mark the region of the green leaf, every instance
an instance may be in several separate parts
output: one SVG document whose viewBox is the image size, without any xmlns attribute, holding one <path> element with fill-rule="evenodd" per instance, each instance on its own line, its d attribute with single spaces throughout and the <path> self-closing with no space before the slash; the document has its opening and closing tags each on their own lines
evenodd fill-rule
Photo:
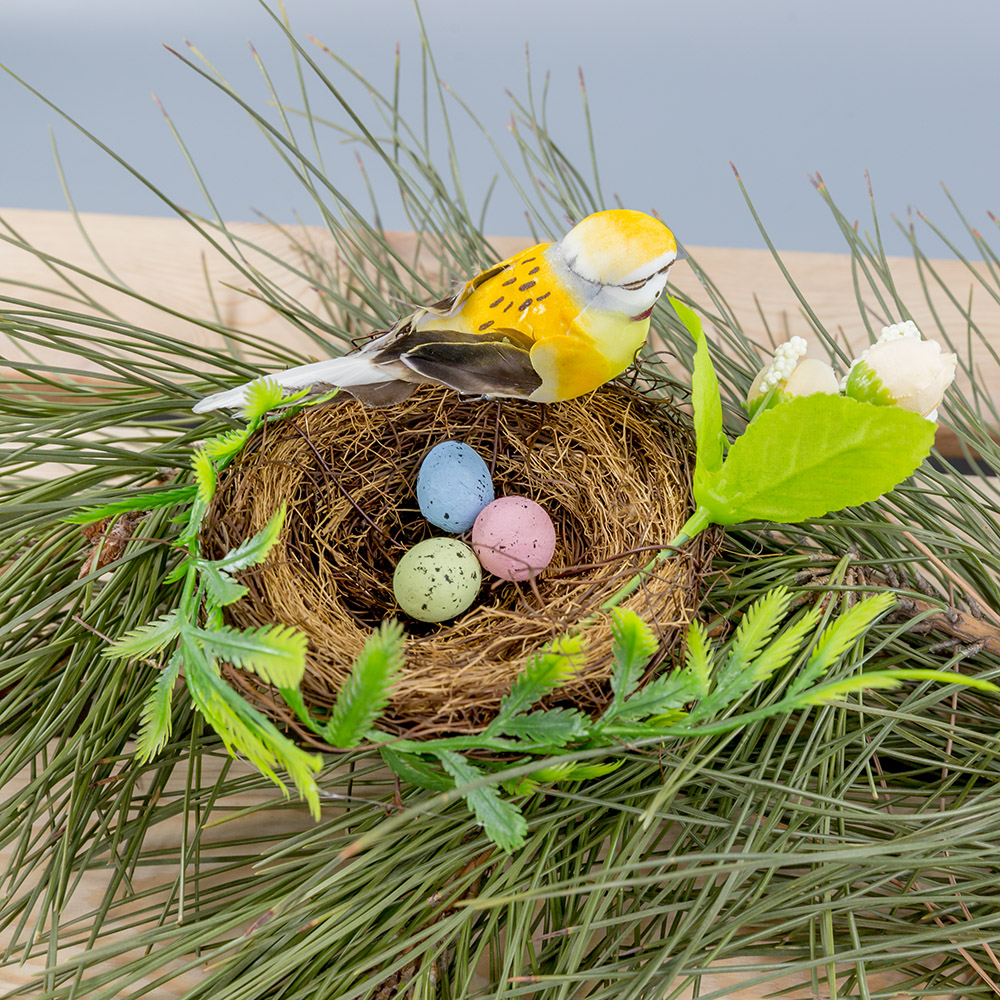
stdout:
<svg viewBox="0 0 1000 1000">
<path fill-rule="evenodd" d="M 264 527 L 221 558 L 210 562 L 212 566 L 229 574 L 263 562 L 279 536 L 284 523 L 286 511 L 286 504 L 282 503 Z"/>
<path fill-rule="evenodd" d="M 192 468 L 194 475 L 197 499 L 207 505 L 214 495 L 216 486 L 216 470 L 211 460 L 204 449 L 197 449 L 192 458 Z"/>
<path fill-rule="evenodd" d="M 194 705 L 218 734 L 231 755 L 243 754 L 250 763 L 288 795 L 287 788 L 275 772 L 275 767 L 284 768 L 307 803 L 314 818 L 320 818 L 319 793 L 314 774 L 322 767 L 322 758 L 316 754 L 308 754 L 281 734 L 265 716 L 255 709 L 221 679 L 214 659 L 208 656 L 195 635 L 185 630 L 181 636 L 180 653 L 183 659 L 185 680 Z"/>
<path fill-rule="evenodd" d="M 585 638 L 578 634 L 561 636 L 529 659 L 521 673 L 515 678 L 510 691 L 502 700 L 498 714 L 486 729 L 486 735 L 494 735 L 502 730 L 506 723 L 515 716 L 525 712 L 546 695 L 568 682 L 582 666 Z"/>
<path fill-rule="evenodd" d="M 178 650 L 157 677 L 149 694 L 141 709 L 139 733 L 136 744 L 136 756 L 141 763 L 147 762 L 157 755 L 169 739 L 172 722 L 171 711 L 173 689 L 181 667 L 181 657 Z"/>
<path fill-rule="evenodd" d="M 905 668 L 886 671 L 872 671 L 818 686 L 800 694 L 795 700 L 798 705 L 818 705 L 851 693 L 872 689 L 891 689 L 900 687 L 904 681 L 923 680 L 971 687 L 981 690 L 993 692 L 1000 691 L 997 685 L 987 681 L 955 672 L 926 669 L 913 669 Z"/>
<path fill-rule="evenodd" d="M 585 763 L 577 761 L 561 762 L 534 772 L 530 776 L 539 783 L 552 783 L 576 780 L 588 780 L 604 776 L 618 770 L 624 763 L 624 758 L 616 761 L 606 761 L 594 763 Z"/>
<path fill-rule="evenodd" d="M 617 770 L 625 761 L 621 759 L 613 762 L 602 762 L 587 764 L 571 761 L 558 763 L 531 773 L 519 779 L 504 782 L 504 788 L 512 795 L 526 796 L 535 794 L 541 787 L 562 782 L 575 781 L 585 781 L 604 776 Z"/>
<path fill-rule="evenodd" d="M 684 671 L 676 671 L 670 674 L 655 678 L 623 703 L 615 716 L 613 721 L 635 721 L 683 707 L 697 697 L 698 689 L 696 680 Z"/>
<path fill-rule="evenodd" d="M 851 645 L 868 630 L 875 620 L 888 611 L 897 602 L 894 593 L 886 592 L 863 599 L 832 622 L 824 631 L 803 669 L 789 687 L 788 696 L 793 696 L 818 678 L 824 675 Z"/>
<path fill-rule="evenodd" d="M 691 678 L 697 692 L 697 697 L 702 698 L 707 695 L 714 667 L 714 657 L 706 629 L 699 621 L 692 621 L 689 627 L 686 640 L 685 670 Z"/>
<path fill-rule="evenodd" d="M 695 481 L 698 482 L 717 472 L 722 466 L 725 441 L 720 391 L 717 376 L 712 362 L 707 340 L 699 316 L 676 298 L 668 296 L 671 305 L 694 340 L 696 345 L 692 375 L 692 396 L 693 418 L 696 440 L 696 458 Z"/>
<path fill-rule="evenodd" d="M 195 497 L 187 517 L 181 519 L 188 521 L 178 538 L 178 543 L 187 546 L 197 542 L 203 519 L 208 509 L 208 504 L 199 498 Z"/>
<path fill-rule="evenodd" d="M 414 754 L 399 752 L 387 744 L 379 748 L 382 758 L 391 771 L 404 781 L 416 787 L 439 792 L 448 791 L 455 787 L 454 781 L 433 768 Z"/>
<path fill-rule="evenodd" d="M 284 687 L 296 687 L 300 684 L 305 668 L 305 655 L 308 641 L 305 634 L 289 626 L 279 624 L 243 629 L 223 625 L 213 630 L 191 629 L 190 634 L 196 637 L 209 656 L 229 662 L 238 667 L 253 672 L 266 683 Z"/>
<path fill-rule="evenodd" d="M 200 561 L 192 557 L 188 556 L 176 565 L 163 579 L 164 584 L 168 584 L 177 582 L 185 577 L 190 568 Z"/>
<path fill-rule="evenodd" d="M 615 663 L 610 681 L 613 697 L 604 714 L 606 718 L 615 718 L 623 702 L 635 689 L 641 679 L 645 667 L 658 648 L 658 642 L 650 627 L 633 610 L 616 608 L 612 613 L 612 630 L 613 642 L 612 651 Z"/>
<path fill-rule="evenodd" d="M 880 407 L 833 395 L 817 394 L 792 398 L 760 414 L 732 445 L 721 469 L 709 481 L 694 484 L 697 503 L 708 509 L 714 522 L 725 525 L 756 519 L 790 523 L 874 500 L 893 489 L 919 466 L 933 444 L 935 425 L 912 413 L 893 407 Z"/>
<path fill-rule="evenodd" d="M 147 657 L 164 648 L 179 635 L 181 627 L 177 612 L 173 610 L 152 622 L 133 629 L 110 644 L 103 652 L 103 657 L 117 659 Z"/>
<path fill-rule="evenodd" d="M 445 769 L 455 780 L 457 786 L 489 839 L 505 852 L 511 852 L 523 846 L 528 825 L 519 809 L 512 803 L 504 799 L 497 787 L 488 785 L 463 791 L 461 787 L 473 783 L 482 777 L 482 773 L 459 754 L 449 750 L 439 750 L 435 753 Z"/>
<path fill-rule="evenodd" d="M 223 607 L 234 603 L 242 598 L 248 592 L 248 588 L 240 584 L 227 573 L 219 569 L 210 562 L 203 560 L 198 560 L 198 566 L 200 573 L 200 579 L 205 588 L 207 599 L 216 606 Z"/>
<path fill-rule="evenodd" d="M 128 498 L 95 507 L 82 508 L 62 519 L 67 523 L 86 524 L 95 523 L 106 518 L 133 511 L 145 511 L 189 503 L 195 495 L 196 488 L 193 483 L 163 491 L 138 493 Z"/>
<path fill-rule="evenodd" d="M 527 740 L 544 746 L 559 747 L 584 738 L 588 731 L 588 719 L 580 711 L 564 708 L 555 708 L 518 715 L 504 721 L 497 731 L 505 735 Z"/>
<path fill-rule="evenodd" d="M 254 423 L 260 420 L 271 410 L 280 405 L 284 397 L 284 389 L 276 380 L 270 377 L 264 376 L 251 383 L 246 390 L 245 401 L 242 408 L 242 415 L 248 423 Z"/>
<path fill-rule="evenodd" d="M 242 409 L 242 414 L 245 420 L 252 426 L 260 422 L 270 411 L 283 404 L 289 404 L 302 398 L 309 392 L 308 388 L 299 391 L 286 396 L 284 388 L 273 378 L 266 376 L 257 380 L 247 387 L 246 394 L 246 400 Z"/>
<path fill-rule="evenodd" d="M 333 746 L 346 748 L 356 746 L 384 712 L 390 697 L 395 679 L 404 661 L 403 629 L 397 620 L 385 621 L 367 640 L 363 649 L 341 689 L 324 732 L 324 738 Z"/>
<path fill-rule="evenodd" d="M 216 436 L 205 441 L 202 446 L 204 452 L 213 462 L 222 463 L 227 461 L 240 451 L 248 438 L 250 433 L 248 428 L 235 428 L 223 432 Z"/>
<path fill-rule="evenodd" d="M 739 625 L 730 649 L 730 662 L 738 664 L 737 669 L 755 658 L 771 639 L 787 612 L 792 597 L 786 586 L 779 586 L 769 591 L 751 605 Z"/>
</svg>

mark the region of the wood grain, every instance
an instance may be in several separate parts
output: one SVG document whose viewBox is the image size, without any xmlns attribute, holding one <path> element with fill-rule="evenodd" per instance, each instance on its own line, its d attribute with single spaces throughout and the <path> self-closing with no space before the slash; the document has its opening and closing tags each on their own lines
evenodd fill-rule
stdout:
<svg viewBox="0 0 1000 1000">
<path fill-rule="evenodd" d="M 246 279 L 220 249 L 213 248 L 185 220 L 85 214 L 80 219 L 109 269 L 148 302 L 113 292 L 98 282 L 72 275 L 83 289 L 133 323 L 200 344 L 218 344 L 216 333 L 150 305 L 161 302 L 177 313 L 212 321 L 216 306 L 223 322 L 310 354 L 313 343 L 289 322 L 249 294 Z M 748 335 L 767 345 L 769 328 L 779 341 L 796 334 L 815 340 L 800 304 L 768 250 L 690 247 L 690 254 L 720 288 Z M 8 242 L 0 244 L 0 292 L 39 303 L 64 307 L 68 290 L 48 264 L 61 260 L 101 275 L 105 272 L 69 214 L 49 211 L 0 210 L 0 219 L 23 240 L 51 255 L 53 262 L 45 262 Z M 867 343 L 867 334 L 857 303 L 848 255 L 795 252 L 782 255 L 786 267 L 820 321 L 852 350 Z M 977 325 L 989 342 L 1000 346 L 1000 304 L 988 294 L 961 261 L 933 261 L 947 289 L 931 289 L 934 308 L 952 338 L 963 344 L 968 327 L 957 304 L 966 307 L 971 296 Z M 290 273 L 270 258 L 296 259 L 287 234 L 267 224 L 236 223 L 230 225 L 235 236 L 259 247 L 261 252 L 244 251 L 251 263 L 308 307 L 318 306 L 318 294 L 307 279 Z M 928 336 L 937 335 L 934 316 L 924 297 L 917 268 L 909 258 L 890 258 L 897 292 Z M 682 262 L 671 271 L 675 287 L 699 301 L 708 302 L 690 267 Z M 307 237 L 322 254 L 333 260 L 336 250 L 324 229 L 308 228 Z M 995 398 L 1000 395 L 1000 367 L 985 365 L 981 386 Z M 872 292 L 862 296 L 875 328 L 896 318 L 885 316 Z M 503 255 L 515 253 L 529 242 L 521 237 L 496 237 L 493 242 Z M 413 254 L 414 234 L 396 233 L 391 238 L 404 257 Z M 23 357 L 22 353 L 0 338 L 0 349 L 10 358 Z M 984 264 L 972 264 L 978 274 L 989 276 Z"/>
</svg>

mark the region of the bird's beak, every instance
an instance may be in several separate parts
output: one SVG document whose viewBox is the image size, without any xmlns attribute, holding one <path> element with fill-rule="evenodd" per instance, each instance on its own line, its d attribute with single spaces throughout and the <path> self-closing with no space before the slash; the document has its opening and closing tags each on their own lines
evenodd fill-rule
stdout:
<svg viewBox="0 0 1000 1000">
<path fill-rule="evenodd" d="M 689 256 L 684 249 L 680 245 L 678 247 L 675 259 L 676 261 L 680 261 L 687 260 Z"/>
</svg>

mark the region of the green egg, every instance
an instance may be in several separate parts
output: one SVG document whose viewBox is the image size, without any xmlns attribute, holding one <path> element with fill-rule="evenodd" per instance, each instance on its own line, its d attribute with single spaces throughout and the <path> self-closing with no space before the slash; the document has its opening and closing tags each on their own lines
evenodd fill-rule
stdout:
<svg viewBox="0 0 1000 1000">
<path fill-rule="evenodd" d="M 440 622 L 454 618 L 469 607 L 477 595 L 481 584 L 481 567 L 471 548 L 455 538 L 437 537 L 420 542 L 405 553 L 396 566 L 393 579 L 393 589 L 396 600 L 403 611 L 412 618 L 426 622 Z"/>
</svg>

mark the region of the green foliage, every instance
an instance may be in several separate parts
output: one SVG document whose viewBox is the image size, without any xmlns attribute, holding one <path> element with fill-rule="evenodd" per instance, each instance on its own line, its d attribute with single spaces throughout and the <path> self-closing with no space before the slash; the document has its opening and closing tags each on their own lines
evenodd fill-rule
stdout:
<svg viewBox="0 0 1000 1000">
<path fill-rule="evenodd" d="M 935 426 L 918 415 L 893 407 L 881 407 L 834 395 L 817 394 L 793 398 L 760 413 L 731 446 L 722 468 L 696 491 L 696 501 L 709 510 L 715 523 L 727 525 L 755 519 L 790 523 L 878 499 L 912 473 L 928 454 L 934 438 Z"/>
<path fill-rule="evenodd" d="M 397 621 L 386 621 L 370 635 L 349 676 L 340 689 L 328 723 L 322 730 L 323 737 L 333 746 L 346 748 L 358 745 L 384 711 L 391 695 L 394 682 L 404 660 L 403 628 Z"/>
<path fill-rule="evenodd" d="M 62 518 L 66 523 L 85 524 L 95 523 L 107 518 L 134 511 L 150 511 L 163 508 L 189 504 L 195 495 L 196 489 L 195 484 L 174 487 L 168 490 L 140 491 L 124 499 L 93 507 L 78 509 Z"/>
<path fill-rule="evenodd" d="M 131 630 L 105 648 L 103 655 L 108 658 L 130 658 L 134 659 L 147 657 L 161 650 L 168 645 L 179 635 L 181 624 L 177 610 L 163 615 L 154 621 Z"/>
<path fill-rule="evenodd" d="M 658 648 L 658 643 L 650 627 L 632 610 L 615 609 L 611 614 L 614 658 L 614 666 L 610 682 L 612 699 L 605 713 L 606 717 L 613 717 L 620 709 L 625 700 L 632 694 L 639 683 L 645 663 L 654 655 Z"/>
<path fill-rule="evenodd" d="M 485 775 L 460 754 L 443 748 L 433 752 L 446 771 L 463 791 L 463 796 L 488 838 L 502 850 L 510 852 L 523 846 L 527 828 L 527 824 L 521 812 L 511 801 L 504 799 L 499 788 L 492 784 L 484 783 Z"/>
<path fill-rule="evenodd" d="M 267 417 L 276 407 L 293 403 L 303 398 L 308 392 L 308 388 L 286 396 L 284 388 L 274 379 L 265 377 L 255 381 L 247 388 L 246 401 L 242 408 L 242 415 L 250 427 L 254 427 Z"/>
<path fill-rule="evenodd" d="M 438 791 L 441 787 L 426 762 L 438 760 L 474 812 L 488 837 L 507 851 L 523 843 L 513 818 L 514 803 L 500 801 L 496 788 L 484 784 L 484 775 L 503 765 L 470 764 L 458 750 L 505 749 L 525 760 L 555 757 L 566 750 L 585 751 L 619 746 L 623 742 L 654 742 L 740 728 L 752 721 L 785 715 L 833 698 L 915 678 L 967 685 L 984 690 L 998 690 L 992 683 L 947 672 L 874 672 L 870 687 L 865 672 L 827 685 L 811 686 L 833 660 L 842 658 L 895 603 L 890 593 L 867 597 L 841 612 L 820 635 L 816 631 L 823 614 L 819 601 L 784 624 L 793 598 L 788 588 L 778 586 L 749 607 L 730 642 L 714 650 L 703 627 L 696 623 L 689 628 L 685 665 L 636 687 L 658 647 L 650 628 L 630 609 L 613 613 L 613 698 L 599 720 L 560 706 L 544 708 L 536 705 L 574 675 L 585 638 L 580 632 L 532 658 L 515 681 L 497 716 L 481 737 L 404 740 L 382 747 L 383 759 L 401 778 Z M 583 776 L 609 774 L 616 762 L 545 764 L 503 785 L 511 795 L 529 795 L 546 783 L 583 780 Z M 807 657 L 803 681 L 793 679 L 784 696 L 738 715 L 734 710 L 761 690 L 775 672 Z"/>
<path fill-rule="evenodd" d="M 205 442 L 202 448 L 207 457 L 219 466 L 224 465 L 239 453 L 250 436 L 250 427 L 242 427 L 223 432 Z"/>
<path fill-rule="evenodd" d="M 509 722 L 523 713 L 542 698 L 565 684 L 579 669 L 585 647 L 585 639 L 581 634 L 562 636 L 548 648 L 533 655 L 513 683 L 510 692 L 503 698 L 497 715 L 485 731 L 488 736 L 502 733 Z"/>
<path fill-rule="evenodd" d="M 182 656 L 178 649 L 171 657 L 156 679 L 150 692 L 142 706 L 139 733 L 136 743 L 136 756 L 140 763 L 145 763 L 153 758 L 162 750 L 170 736 L 172 725 L 172 699 L 174 686 L 182 665 Z"/>
<path fill-rule="evenodd" d="M 199 502 L 205 505 L 209 504 L 215 492 L 216 484 L 216 469 L 206 450 L 202 448 L 195 451 L 192 461 L 192 468 L 196 489 L 196 497 Z"/>
<path fill-rule="evenodd" d="M 293 628 L 283 625 L 268 625 L 255 628 L 237 629 L 227 626 L 195 630 L 192 635 L 209 655 L 254 673 L 266 683 L 281 687 L 299 687 L 305 666 L 306 636 Z"/>
<path fill-rule="evenodd" d="M 691 377 L 694 428 L 696 441 L 696 463 L 694 481 L 704 489 L 721 468 L 726 440 L 724 435 L 721 396 L 717 377 L 701 322 L 697 314 L 678 299 L 669 296 L 670 304 L 696 343 L 696 349 Z"/>
<path fill-rule="evenodd" d="M 280 534 L 286 515 L 286 507 L 283 502 L 271 517 L 265 526 L 253 535 L 246 539 L 224 556 L 213 561 L 211 565 L 224 573 L 229 574 L 257 565 L 264 561 Z"/>
</svg>

